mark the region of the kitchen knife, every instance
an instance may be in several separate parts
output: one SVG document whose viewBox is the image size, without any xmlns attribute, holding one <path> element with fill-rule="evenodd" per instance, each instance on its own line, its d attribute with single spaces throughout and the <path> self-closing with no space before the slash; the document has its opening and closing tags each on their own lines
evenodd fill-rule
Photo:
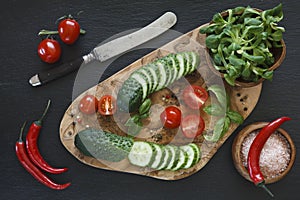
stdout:
<svg viewBox="0 0 300 200">
<path fill-rule="evenodd" d="M 177 19 L 176 15 L 171 12 L 166 12 L 166 13 L 147 26 L 134 32 L 124 36 L 120 37 L 96 47 L 88 54 L 81 57 L 68 63 L 66 63 L 58 67 L 45 71 L 36 74 L 29 79 L 29 83 L 33 86 L 38 86 L 59 78 L 72 72 L 79 69 L 82 63 L 88 63 L 96 59 L 103 62 L 113 57 L 125 52 L 146 42 L 158 36 L 166 31 L 170 28 L 176 23 Z"/>
</svg>

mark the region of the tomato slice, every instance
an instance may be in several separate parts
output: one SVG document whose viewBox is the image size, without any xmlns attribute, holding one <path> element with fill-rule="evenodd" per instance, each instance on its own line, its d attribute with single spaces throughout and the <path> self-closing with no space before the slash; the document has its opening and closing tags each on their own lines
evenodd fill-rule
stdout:
<svg viewBox="0 0 300 200">
<path fill-rule="evenodd" d="M 192 109 L 198 109 L 205 103 L 208 98 L 208 94 L 206 90 L 202 87 L 197 85 L 190 85 L 186 87 L 183 92 L 183 99 L 186 105 L 187 105 Z"/>
<path fill-rule="evenodd" d="M 110 95 L 104 95 L 104 97 L 103 95 L 99 101 L 98 106 L 98 110 L 101 115 L 113 115 L 115 112 L 117 108 L 116 103 L 116 101 L 114 97 Z"/>
<path fill-rule="evenodd" d="M 92 114 L 96 112 L 98 104 L 98 101 L 96 97 L 92 95 L 87 95 L 85 96 L 80 100 L 79 105 L 79 109 L 82 113 L 87 114 Z"/>
<path fill-rule="evenodd" d="M 183 119 L 181 123 L 181 128 L 184 136 L 188 138 L 194 138 L 202 134 L 203 131 L 205 127 L 205 123 L 202 117 L 201 116 L 192 114 L 193 115 L 188 115 L 185 117 Z"/>
<path fill-rule="evenodd" d="M 164 111 L 161 113 L 160 117 L 161 121 L 165 128 L 174 129 L 179 127 L 181 122 L 181 111 L 178 107 L 174 106 L 167 106 Z"/>
</svg>

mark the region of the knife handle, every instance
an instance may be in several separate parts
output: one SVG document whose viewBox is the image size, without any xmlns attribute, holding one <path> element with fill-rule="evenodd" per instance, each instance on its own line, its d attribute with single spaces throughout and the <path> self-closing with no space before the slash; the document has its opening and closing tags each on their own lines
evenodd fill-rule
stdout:
<svg viewBox="0 0 300 200">
<path fill-rule="evenodd" d="M 29 83 L 33 86 L 38 86 L 46 83 L 59 78 L 72 72 L 80 68 L 81 65 L 84 60 L 83 56 L 68 63 L 65 63 L 59 66 L 46 71 L 43 71 L 33 76 L 29 81 Z"/>
</svg>

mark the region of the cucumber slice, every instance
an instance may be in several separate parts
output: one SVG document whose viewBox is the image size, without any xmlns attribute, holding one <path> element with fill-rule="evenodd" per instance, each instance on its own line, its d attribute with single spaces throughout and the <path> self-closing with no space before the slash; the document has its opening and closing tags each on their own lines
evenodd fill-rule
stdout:
<svg viewBox="0 0 300 200">
<path fill-rule="evenodd" d="M 192 143 L 188 144 L 188 145 L 193 148 L 195 153 L 196 153 L 196 162 L 197 164 L 200 160 L 202 155 L 200 148 L 195 144 L 193 143 Z"/>
<path fill-rule="evenodd" d="M 144 68 L 141 68 L 137 71 L 140 73 L 144 76 L 147 81 L 148 85 L 149 85 L 148 89 L 147 94 L 150 94 L 153 88 L 154 80 L 152 79 L 154 79 L 151 73 L 149 72 Z"/>
<path fill-rule="evenodd" d="M 176 58 L 178 62 L 179 70 L 178 68 L 177 80 L 184 76 L 185 70 L 185 60 L 183 55 L 181 54 L 176 54 Z"/>
<path fill-rule="evenodd" d="M 186 62 L 187 72 L 187 74 L 191 73 L 193 70 L 192 62 L 193 62 L 192 58 L 189 52 L 183 52 Z"/>
<path fill-rule="evenodd" d="M 158 86 L 161 79 L 160 75 L 159 77 L 159 73 L 158 70 L 159 72 L 158 66 L 152 63 L 150 64 L 148 64 L 147 67 L 145 67 L 146 70 L 150 72 L 150 73 L 153 77 L 153 87 L 151 91 L 152 94 L 155 91 L 157 91 Z"/>
<path fill-rule="evenodd" d="M 173 166 L 171 170 L 175 171 L 183 168 L 183 166 L 185 166 L 188 160 L 188 156 L 186 152 L 179 148 L 179 153 L 177 155 L 178 157 L 176 158 L 177 162 L 177 163 L 174 167 Z"/>
<path fill-rule="evenodd" d="M 186 153 L 188 157 L 188 159 L 185 165 L 181 166 L 185 169 L 189 168 L 196 164 L 198 161 L 197 150 L 193 147 L 189 145 L 183 145 L 185 146 L 181 146 L 180 149 L 182 149 L 185 153 L 186 151 Z"/>
<path fill-rule="evenodd" d="M 172 76 L 171 83 L 172 83 L 177 79 L 178 69 L 177 71 L 178 66 L 176 65 L 178 65 L 176 61 L 175 57 L 173 54 L 168 57 L 169 61 L 168 64 L 171 70 L 173 71 Z"/>
<path fill-rule="evenodd" d="M 192 68 L 193 68 L 191 72 L 197 69 L 200 63 L 200 57 L 197 53 L 193 52 L 189 52 L 190 55 L 192 59 Z"/>
<path fill-rule="evenodd" d="M 153 156 L 153 149 L 151 145 L 149 143 L 140 141 L 135 141 L 137 142 L 134 142 L 130 152 L 129 153 L 128 158 L 130 163 L 137 166 L 144 167 L 148 166 L 150 163 Z"/>
<path fill-rule="evenodd" d="M 162 159 L 160 164 L 159 165 L 156 169 L 159 170 L 165 169 L 168 165 L 170 161 L 172 156 L 171 151 L 168 146 L 163 146 L 163 152 L 164 150 L 163 154 L 164 154 L 161 159 Z"/>
<path fill-rule="evenodd" d="M 154 169 L 158 167 L 161 163 L 162 161 L 162 157 L 164 156 L 163 152 L 164 154 L 164 150 L 160 145 L 153 143 L 152 142 L 153 149 L 154 147 L 155 154 L 153 156 L 153 162 L 150 163 L 149 167 L 154 168 Z"/>
<path fill-rule="evenodd" d="M 169 170 L 170 170 L 176 166 L 178 162 L 178 160 L 179 148 L 176 146 L 172 145 L 168 145 L 169 148 L 171 152 L 171 158 L 169 162 L 167 167 L 164 169 Z"/>
<path fill-rule="evenodd" d="M 157 91 L 165 87 L 166 86 L 167 78 L 167 70 L 164 65 L 164 64 L 160 62 L 156 62 L 156 66 L 158 66 L 157 76 L 161 77 L 160 78 L 160 82 L 158 83 L 158 87 L 156 88 L 156 92 Z"/>
<path fill-rule="evenodd" d="M 145 77 L 146 76 L 144 76 L 139 73 L 136 72 L 132 74 L 130 78 L 135 79 L 142 87 L 142 94 L 143 92 L 142 99 L 142 103 L 145 100 L 148 95 L 148 86 L 149 86 L 147 81 Z"/>
</svg>

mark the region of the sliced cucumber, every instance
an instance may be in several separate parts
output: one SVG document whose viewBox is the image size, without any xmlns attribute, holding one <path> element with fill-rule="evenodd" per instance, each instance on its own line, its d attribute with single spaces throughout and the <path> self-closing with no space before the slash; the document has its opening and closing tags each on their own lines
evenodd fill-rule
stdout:
<svg viewBox="0 0 300 200">
<path fill-rule="evenodd" d="M 157 76 L 161 76 L 159 77 L 161 78 L 159 84 L 158 82 L 158 87 L 156 88 L 156 92 L 157 91 L 165 87 L 167 82 L 167 78 L 168 80 L 167 76 L 168 70 L 162 62 L 156 62 L 156 66 L 157 64 L 159 71 L 158 69 L 157 73 L 158 71 Z"/>
<path fill-rule="evenodd" d="M 168 145 L 169 149 L 170 147 L 171 154 L 171 158 L 168 165 L 165 169 L 167 170 L 171 170 L 173 168 L 177 165 L 178 161 L 179 148 L 176 146 L 172 145 Z"/>
<path fill-rule="evenodd" d="M 150 93 L 153 89 L 154 79 L 152 75 L 149 71 L 146 70 L 146 68 L 141 68 L 137 71 L 142 74 L 147 81 L 148 86 L 148 90 L 147 93 Z"/>
<path fill-rule="evenodd" d="M 177 71 L 178 65 L 177 67 L 178 63 L 176 61 L 175 57 L 173 56 L 175 55 L 170 55 L 169 58 L 168 64 L 171 70 L 173 70 L 171 82 L 172 83 L 177 79 L 178 69 Z"/>
<path fill-rule="evenodd" d="M 189 52 L 190 55 L 192 59 L 192 66 L 193 68 L 191 72 L 197 69 L 200 63 L 200 59 L 199 55 L 194 52 Z"/>
<path fill-rule="evenodd" d="M 184 168 L 182 167 L 185 166 L 188 160 L 188 156 L 186 152 L 179 148 L 179 153 L 176 155 L 178 156 L 176 160 L 177 160 L 177 164 L 174 166 L 173 166 L 171 170 L 174 171 Z"/>
<path fill-rule="evenodd" d="M 159 74 L 159 70 L 158 66 L 152 63 L 148 65 L 147 65 L 146 69 L 150 71 L 150 72 L 153 76 L 154 80 L 153 85 L 153 90 L 149 93 L 152 93 L 158 90 L 157 88 L 158 88 L 160 81 L 161 83 L 161 78 Z"/>
<path fill-rule="evenodd" d="M 185 70 L 186 70 L 185 67 L 185 59 L 183 55 L 181 54 L 176 54 L 176 58 L 178 62 L 178 66 L 179 68 L 178 70 L 177 79 L 179 79 L 184 76 Z"/>
<path fill-rule="evenodd" d="M 168 165 L 172 157 L 171 151 L 169 147 L 167 146 L 163 146 L 163 151 L 164 151 L 163 155 L 164 154 L 161 159 L 161 163 L 159 165 L 156 169 L 161 170 L 165 169 Z"/>
<path fill-rule="evenodd" d="M 142 167 L 145 167 L 149 165 L 153 156 L 153 149 L 150 143 L 139 141 L 135 141 L 137 142 L 134 142 L 130 152 L 129 153 L 128 158 L 131 164 Z"/>
<path fill-rule="evenodd" d="M 192 143 L 188 144 L 188 145 L 193 148 L 195 153 L 196 153 L 196 162 L 197 164 L 200 160 L 202 155 L 201 156 L 201 151 L 199 147 L 195 144 L 193 143 Z"/>
<path fill-rule="evenodd" d="M 181 149 L 185 152 L 186 152 L 188 159 L 185 165 L 181 166 L 185 169 L 189 168 L 196 164 L 198 160 L 197 151 L 195 148 L 189 145 L 184 145 L 179 148 Z"/>
<path fill-rule="evenodd" d="M 163 161 L 162 157 L 164 156 L 164 148 L 163 150 L 162 146 L 158 145 L 159 144 L 152 143 L 153 149 L 154 147 L 155 154 L 153 154 L 153 162 L 150 163 L 149 167 L 154 168 L 154 169 L 158 167 L 162 162 Z"/>
<path fill-rule="evenodd" d="M 142 99 L 142 103 L 145 100 L 148 95 L 148 90 L 149 92 L 148 88 L 149 86 L 145 76 L 140 73 L 133 73 L 130 78 L 135 79 L 142 87 L 142 94 L 143 92 Z"/>
</svg>

